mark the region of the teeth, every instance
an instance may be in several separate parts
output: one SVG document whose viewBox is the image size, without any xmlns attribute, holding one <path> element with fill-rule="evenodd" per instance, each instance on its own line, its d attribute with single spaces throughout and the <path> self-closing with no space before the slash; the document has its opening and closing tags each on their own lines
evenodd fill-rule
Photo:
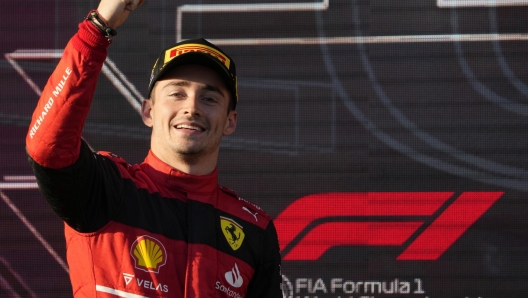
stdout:
<svg viewBox="0 0 528 298">
<path fill-rule="evenodd" d="M 178 127 L 176 128 L 180 129 L 182 128 L 195 130 L 200 131 L 201 131 L 201 128 L 193 126 L 182 124 L 176 126 Z"/>
</svg>

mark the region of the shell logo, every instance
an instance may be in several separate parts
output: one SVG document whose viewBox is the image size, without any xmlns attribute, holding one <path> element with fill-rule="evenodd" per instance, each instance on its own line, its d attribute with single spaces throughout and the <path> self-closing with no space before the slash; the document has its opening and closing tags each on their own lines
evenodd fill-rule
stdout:
<svg viewBox="0 0 528 298">
<path fill-rule="evenodd" d="M 131 246 L 130 253 L 135 262 L 135 268 L 143 271 L 150 272 L 159 273 L 159 268 L 166 264 L 167 258 L 167 254 L 165 248 L 161 242 L 155 238 L 150 236 L 144 235 L 137 238 Z"/>
</svg>

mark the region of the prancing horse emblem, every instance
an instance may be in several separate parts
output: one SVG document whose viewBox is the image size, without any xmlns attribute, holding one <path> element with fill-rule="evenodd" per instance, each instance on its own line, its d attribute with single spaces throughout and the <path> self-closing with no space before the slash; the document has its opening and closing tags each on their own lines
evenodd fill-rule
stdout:
<svg viewBox="0 0 528 298">
<path fill-rule="evenodd" d="M 230 218 L 220 216 L 220 220 L 222 231 L 228 243 L 233 250 L 237 250 L 242 245 L 245 235 L 243 231 L 243 227 L 232 219 Z"/>
</svg>

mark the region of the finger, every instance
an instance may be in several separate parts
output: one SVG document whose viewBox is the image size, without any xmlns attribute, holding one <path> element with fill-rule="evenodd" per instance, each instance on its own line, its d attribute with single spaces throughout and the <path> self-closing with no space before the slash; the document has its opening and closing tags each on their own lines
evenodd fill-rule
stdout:
<svg viewBox="0 0 528 298">
<path fill-rule="evenodd" d="M 131 0 L 125 7 L 125 9 L 129 11 L 133 11 L 138 7 L 145 1 L 143 0 Z"/>
</svg>

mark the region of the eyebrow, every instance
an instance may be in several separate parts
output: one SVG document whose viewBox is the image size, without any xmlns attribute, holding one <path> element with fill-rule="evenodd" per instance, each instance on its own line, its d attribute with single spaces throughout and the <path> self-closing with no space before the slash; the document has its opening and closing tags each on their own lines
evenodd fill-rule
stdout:
<svg viewBox="0 0 528 298">
<path fill-rule="evenodd" d="M 199 89 L 202 90 L 217 92 L 223 96 L 226 96 L 220 89 L 219 87 L 211 85 L 199 83 Z M 163 86 L 162 90 L 168 87 L 173 86 L 183 87 L 187 87 L 191 85 L 191 81 L 181 80 L 179 81 L 173 81 L 164 86 Z"/>
<path fill-rule="evenodd" d="M 211 85 L 205 84 L 199 84 L 201 85 L 200 88 L 202 90 L 206 90 L 220 93 L 220 94 L 224 95 L 221 91 L 219 87 Z"/>
<path fill-rule="evenodd" d="M 163 89 L 162 90 L 168 87 L 175 86 L 185 87 L 190 86 L 191 83 L 189 81 L 185 81 L 183 80 L 181 81 L 172 81 L 167 84 L 161 88 Z"/>
</svg>

